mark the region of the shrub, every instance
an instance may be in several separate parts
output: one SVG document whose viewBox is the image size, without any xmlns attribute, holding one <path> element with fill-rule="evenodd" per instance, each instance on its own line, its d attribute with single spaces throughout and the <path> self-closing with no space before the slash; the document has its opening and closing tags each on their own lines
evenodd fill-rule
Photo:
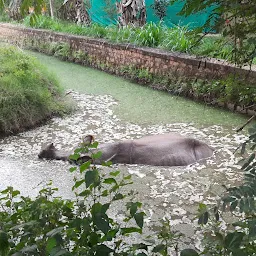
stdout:
<svg viewBox="0 0 256 256">
<path fill-rule="evenodd" d="M 0 47 L 0 131 L 5 133 L 16 132 L 28 127 L 32 126 L 54 114 L 61 114 L 67 110 L 63 102 L 61 102 L 62 91 L 55 76 L 51 74 L 41 65 L 37 62 L 35 58 L 29 56 L 13 47 Z"/>
<path fill-rule="evenodd" d="M 256 208 L 255 202 L 256 190 L 255 191 L 256 183 L 256 162 L 255 153 L 249 153 L 249 156 L 245 156 L 242 162 L 241 171 L 244 171 L 244 179 L 242 184 L 232 187 L 225 187 L 226 191 L 224 195 L 218 203 L 218 204 L 211 209 L 207 209 L 206 205 L 201 204 L 199 210 L 199 224 L 207 224 L 204 236 L 205 243 L 204 255 L 238 255 L 245 256 L 255 255 L 256 247 L 255 238 L 256 240 L 256 218 L 255 214 Z M 249 138 L 241 146 L 241 153 L 244 154 L 246 145 L 250 146 L 250 151 L 254 152 L 256 147 L 256 124 L 253 127 L 249 129 Z M 225 223 L 221 214 L 225 211 L 229 211 L 232 216 L 230 223 Z"/>
<path fill-rule="evenodd" d="M 160 47 L 171 51 L 186 52 L 191 52 L 191 48 L 194 46 L 196 38 L 197 38 L 195 35 L 191 34 L 188 28 L 188 26 L 180 26 L 178 25 L 166 30 L 165 35 L 160 45 Z"/>
</svg>

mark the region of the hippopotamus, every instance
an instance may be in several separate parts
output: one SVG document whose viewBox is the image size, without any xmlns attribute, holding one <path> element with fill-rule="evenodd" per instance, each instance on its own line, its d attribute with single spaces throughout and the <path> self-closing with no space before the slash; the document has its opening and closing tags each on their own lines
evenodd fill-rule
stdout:
<svg viewBox="0 0 256 256">
<path fill-rule="evenodd" d="M 130 140 L 126 140 L 110 143 L 105 143 L 99 144 L 99 148 L 90 150 L 93 153 L 102 152 L 100 158 L 93 160 L 95 164 L 100 164 L 104 162 L 110 161 L 115 164 L 137 164 L 157 166 L 184 166 L 192 164 L 208 157 L 212 156 L 214 150 L 205 143 L 193 138 L 185 137 L 175 133 L 146 136 L 139 139 Z M 72 151 L 66 152 L 56 149 L 52 142 L 42 149 L 38 156 L 41 158 L 61 160 L 69 160 L 69 157 L 72 153 Z M 85 162 L 91 159 L 90 154 L 85 153 L 79 158 L 80 162 Z M 90 135 L 86 137 L 85 141 L 91 143 L 94 137 Z"/>
</svg>

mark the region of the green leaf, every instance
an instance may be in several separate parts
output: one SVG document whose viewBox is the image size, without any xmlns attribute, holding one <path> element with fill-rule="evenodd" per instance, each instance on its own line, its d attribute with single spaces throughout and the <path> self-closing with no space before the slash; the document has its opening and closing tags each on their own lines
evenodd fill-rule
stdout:
<svg viewBox="0 0 256 256">
<path fill-rule="evenodd" d="M 98 142 L 95 141 L 95 142 L 89 145 L 88 147 L 91 148 L 97 148 L 98 146 Z"/>
<path fill-rule="evenodd" d="M 87 197 L 88 196 L 92 193 L 90 190 L 83 190 L 80 194 L 79 192 L 79 196 Z"/>
<path fill-rule="evenodd" d="M 108 178 L 104 180 L 103 183 L 108 184 L 117 184 L 116 180 L 113 178 Z"/>
<path fill-rule="evenodd" d="M 46 234 L 46 236 L 51 237 L 53 237 L 57 235 L 57 234 L 61 234 L 62 230 L 63 232 L 64 227 L 59 227 L 54 229 L 53 229 L 49 232 Z"/>
<path fill-rule="evenodd" d="M 113 197 L 113 200 L 120 200 L 126 197 L 122 194 L 120 193 L 118 193 L 114 195 L 116 196 Z"/>
<path fill-rule="evenodd" d="M 199 254 L 193 249 L 184 249 L 183 251 L 182 249 L 180 256 L 199 256 Z"/>
<path fill-rule="evenodd" d="M 83 173 L 84 171 L 89 169 L 91 164 L 91 161 L 86 161 L 88 162 L 83 162 L 85 163 L 81 164 L 79 170 L 80 168 L 80 173 Z"/>
<path fill-rule="evenodd" d="M 53 248 L 57 245 L 56 239 L 53 237 L 52 237 L 48 239 L 46 247 L 46 250 L 49 254 Z"/>
<path fill-rule="evenodd" d="M 74 151 L 75 155 L 76 154 L 83 152 L 85 150 L 82 148 L 76 148 Z"/>
<path fill-rule="evenodd" d="M 1 191 L 1 194 L 6 194 L 12 191 L 13 191 L 13 187 L 7 187 L 6 189 Z"/>
<path fill-rule="evenodd" d="M 34 244 L 34 245 L 23 247 L 21 251 L 23 253 L 36 253 L 37 249 L 37 245 Z"/>
<path fill-rule="evenodd" d="M 77 167 L 71 167 L 69 170 L 71 173 L 77 170 Z"/>
<path fill-rule="evenodd" d="M 234 233 L 229 233 L 225 238 L 224 242 L 225 248 L 230 249 L 228 250 L 238 249 L 240 246 L 244 236 L 245 236 L 245 234 L 241 232 L 232 232 Z"/>
<path fill-rule="evenodd" d="M 103 232 L 105 234 L 107 234 L 110 229 L 108 216 L 105 213 L 109 206 L 109 204 L 107 204 L 103 205 L 99 203 L 95 203 L 92 207 L 91 212 L 94 224 L 95 224 L 97 228 Z"/>
<path fill-rule="evenodd" d="M 95 256 L 109 256 L 111 252 L 114 252 L 112 249 L 103 244 L 99 245 L 98 245 L 95 250 L 96 253 Z"/>
<path fill-rule="evenodd" d="M 249 232 L 249 236 L 250 238 L 254 238 L 255 240 L 256 234 L 256 220 L 249 220 L 248 222 Z"/>
<path fill-rule="evenodd" d="M 99 242 L 100 236 L 100 235 L 95 232 L 91 232 L 89 236 L 90 243 L 93 247 L 95 245 Z"/>
<path fill-rule="evenodd" d="M 93 218 L 94 223 L 97 227 L 100 230 L 106 235 L 111 228 L 110 227 L 109 222 L 107 218 L 102 217 L 102 214 L 100 214 Z"/>
<path fill-rule="evenodd" d="M 107 204 L 103 204 L 101 208 L 101 213 L 107 213 L 105 212 L 109 209 L 110 203 L 105 203 Z"/>
<path fill-rule="evenodd" d="M 124 235 L 132 233 L 140 233 L 141 235 L 142 231 L 140 228 L 132 227 L 128 227 L 130 228 L 121 228 L 121 232 L 123 236 Z"/>
<path fill-rule="evenodd" d="M 71 256 L 72 254 L 68 251 L 59 247 L 55 247 L 55 249 L 54 247 L 50 253 L 50 256 Z"/>
<path fill-rule="evenodd" d="M 130 202 L 126 204 L 127 209 L 130 210 L 130 213 L 132 217 L 133 217 L 136 212 L 137 212 L 138 208 L 139 208 L 143 205 L 142 204 L 141 202 Z"/>
<path fill-rule="evenodd" d="M 86 182 L 83 180 L 79 180 L 81 181 L 76 181 L 74 186 L 72 188 L 73 191 L 74 189 L 79 187 L 80 186 L 84 183 Z"/>
<path fill-rule="evenodd" d="M 114 237 L 115 239 L 115 237 L 119 230 L 118 228 L 110 230 L 109 230 L 107 234 L 106 235 L 106 240 L 109 241 L 111 241 Z"/>
<path fill-rule="evenodd" d="M 70 155 L 69 158 L 71 160 L 77 161 L 79 159 L 80 155 L 81 154 L 72 154 L 74 155 Z"/>
<path fill-rule="evenodd" d="M 153 249 L 152 252 L 156 252 L 155 253 L 159 252 L 163 252 L 165 250 L 166 246 L 163 244 L 158 244 L 160 245 L 156 245 Z"/>
<path fill-rule="evenodd" d="M 6 232 L 0 230 L 0 255 L 3 255 L 1 254 L 5 255 L 5 252 L 8 250 L 9 246 L 8 237 L 7 233 L 4 233 Z"/>
<path fill-rule="evenodd" d="M 204 213 L 207 209 L 207 206 L 205 204 L 201 203 L 199 203 L 199 211 L 204 211 Z"/>
<path fill-rule="evenodd" d="M 109 191 L 107 189 L 105 190 L 101 193 L 101 196 L 105 197 L 109 195 Z"/>
<path fill-rule="evenodd" d="M 218 240 L 222 243 L 220 244 L 223 244 L 224 238 L 222 234 L 218 232 L 214 232 L 215 235 L 217 240 Z"/>
<path fill-rule="evenodd" d="M 102 152 L 100 151 L 96 152 L 98 153 L 94 153 L 91 155 L 92 159 L 98 159 L 102 156 Z"/>
<path fill-rule="evenodd" d="M 98 185 L 99 181 L 99 175 L 98 170 L 93 170 L 91 171 L 87 171 L 85 174 L 86 188 L 87 188 L 91 185 L 92 185 L 93 183 L 94 187 Z"/>
<path fill-rule="evenodd" d="M 132 176 L 130 175 L 128 175 L 124 177 L 124 180 L 130 180 Z"/>
<path fill-rule="evenodd" d="M 114 171 L 116 172 L 111 172 L 109 173 L 110 175 L 115 177 L 119 175 L 120 173 L 120 171 Z"/>
<path fill-rule="evenodd" d="M 134 218 L 137 224 L 140 228 L 143 228 L 144 221 L 144 217 L 145 213 L 143 212 L 139 212 L 141 213 L 136 213 L 134 216 Z"/>
<path fill-rule="evenodd" d="M 15 189 L 12 193 L 12 197 L 14 197 L 20 194 L 20 191 L 16 190 Z"/>
<path fill-rule="evenodd" d="M 108 162 L 102 162 L 101 165 L 107 167 L 108 167 L 112 166 L 112 162 L 110 161 L 106 161 Z"/>
</svg>

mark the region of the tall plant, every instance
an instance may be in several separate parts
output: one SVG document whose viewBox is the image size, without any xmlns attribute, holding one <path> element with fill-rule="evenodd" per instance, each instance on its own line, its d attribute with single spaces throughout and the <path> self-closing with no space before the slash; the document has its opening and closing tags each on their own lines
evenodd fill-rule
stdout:
<svg viewBox="0 0 256 256">
<path fill-rule="evenodd" d="M 116 2 L 117 10 L 119 16 L 118 17 L 119 26 L 124 27 L 129 25 L 142 26 L 146 23 L 146 11 L 145 0 L 121 0 L 120 2 Z"/>
<path fill-rule="evenodd" d="M 244 173 L 244 179 L 242 184 L 237 186 L 227 188 L 225 194 L 217 205 L 213 209 L 209 210 L 207 209 L 206 205 L 201 204 L 199 208 L 199 224 L 210 224 L 208 227 L 208 232 L 205 233 L 206 245 L 203 252 L 209 255 L 229 255 L 234 256 L 238 255 L 245 256 L 255 255 L 256 247 L 256 205 L 255 201 L 256 195 L 256 157 L 255 153 L 256 143 L 256 124 L 253 127 L 249 129 L 249 137 L 247 141 L 243 143 L 241 153 L 244 153 L 246 145 L 249 145 L 253 153 L 244 159 L 241 169 Z M 233 222 L 227 224 L 223 222 L 222 213 L 228 210 L 232 215 Z"/>
<path fill-rule="evenodd" d="M 0 0 L 0 11 L 4 10 L 5 9 L 8 13 L 10 18 L 17 20 L 19 20 L 23 18 L 30 13 L 30 19 L 31 23 L 34 23 L 38 14 L 41 14 L 44 9 L 46 5 L 46 0 L 36 0 L 38 1 L 30 0 Z"/>
<path fill-rule="evenodd" d="M 178 2 L 182 2 L 184 3 L 183 7 L 179 13 L 181 15 L 187 16 L 204 11 L 210 8 L 211 14 L 208 18 L 203 27 L 200 27 L 201 31 L 209 31 L 211 32 L 220 31 L 223 36 L 227 38 L 229 42 L 232 41 L 233 48 L 231 61 L 238 65 L 247 64 L 251 65 L 254 57 L 256 56 L 256 6 L 254 0 L 207 0 L 203 1 L 197 0 L 170 0 L 171 4 Z"/>
<path fill-rule="evenodd" d="M 159 17 L 160 20 L 163 20 L 165 16 L 166 18 L 167 12 L 167 8 L 169 5 L 169 0 L 154 0 L 154 2 L 151 6 L 151 7 L 154 11 L 156 16 Z"/>
</svg>

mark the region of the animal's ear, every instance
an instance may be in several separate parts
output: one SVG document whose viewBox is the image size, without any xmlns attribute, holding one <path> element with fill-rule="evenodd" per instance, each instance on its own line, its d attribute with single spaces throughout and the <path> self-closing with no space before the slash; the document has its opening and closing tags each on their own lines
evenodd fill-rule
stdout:
<svg viewBox="0 0 256 256">
<path fill-rule="evenodd" d="M 90 135 L 85 136 L 83 139 L 83 143 L 86 145 L 90 145 L 93 141 L 94 143 L 94 136 Z"/>
<path fill-rule="evenodd" d="M 54 149 L 55 148 L 52 142 L 49 146 L 49 148 Z"/>
</svg>

